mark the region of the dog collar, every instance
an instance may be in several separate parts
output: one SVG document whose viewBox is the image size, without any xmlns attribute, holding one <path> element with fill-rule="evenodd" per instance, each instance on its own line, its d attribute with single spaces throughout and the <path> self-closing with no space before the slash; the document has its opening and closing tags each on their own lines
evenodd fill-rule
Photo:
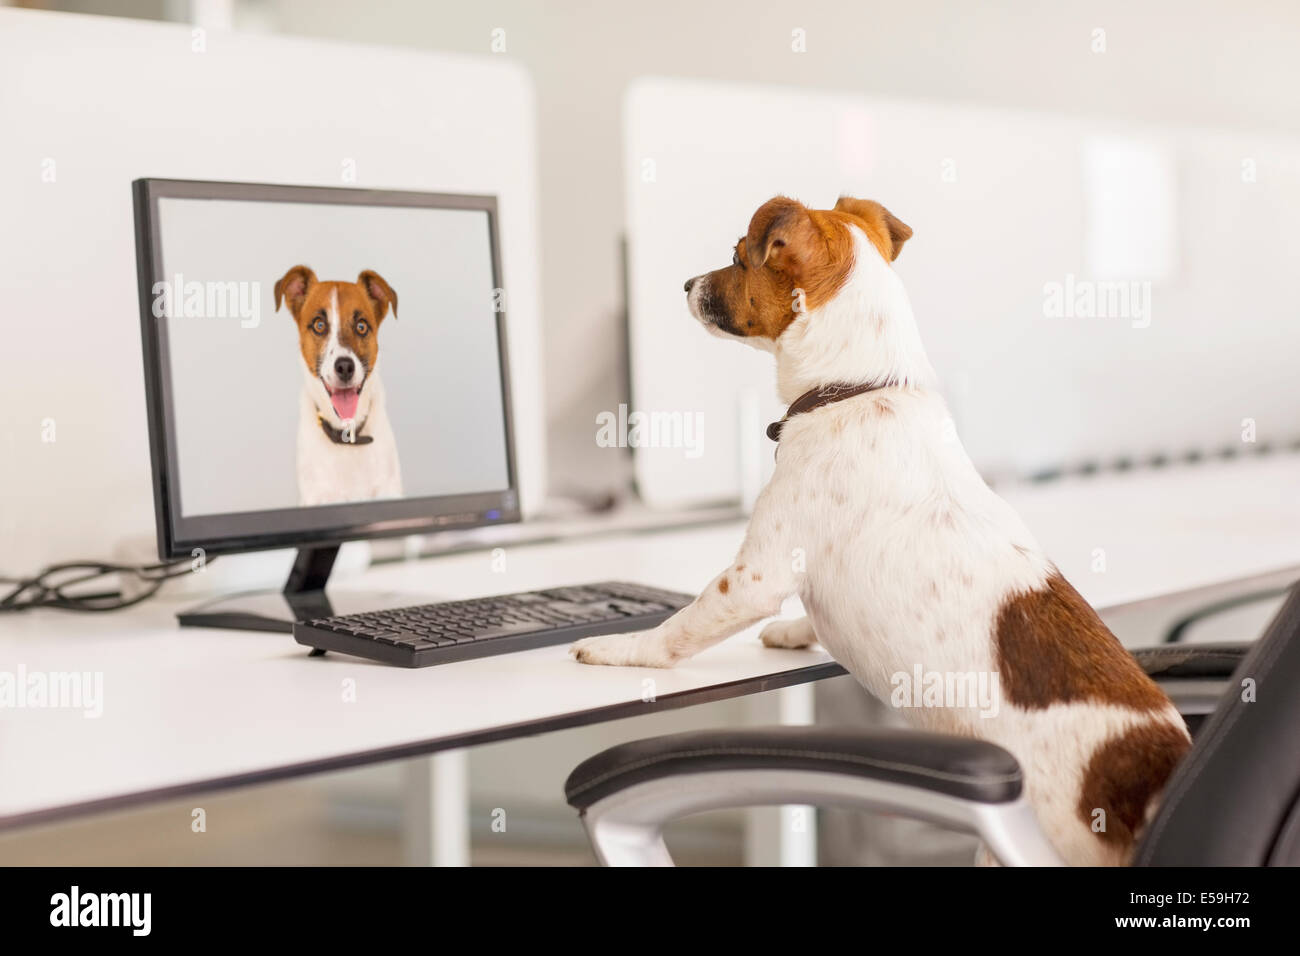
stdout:
<svg viewBox="0 0 1300 956">
<path fill-rule="evenodd" d="M 875 390 L 893 386 L 898 384 L 890 378 L 882 382 L 871 382 L 853 385 L 838 383 L 829 384 L 808 391 L 798 397 L 789 407 L 781 420 L 771 423 L 766 430 L 767 437 L 775 442 L 779 442 L 784 425 L 791 417 L 808 412 L 817 408 Z"/>
<path fill-rule="evenodd" d="M 323 431 L 330 440 L 336 444 L 351 445 L 364 445 L 373 442 L 373 436 L 359 434 L 365 425 L 366 419 L 364 419 L 352 429 L 352 435 L 350 439 L 346 437 L 344 430 L 333 427 L 322 417 L 318 415 L 318 420 Z"/>
</svg>

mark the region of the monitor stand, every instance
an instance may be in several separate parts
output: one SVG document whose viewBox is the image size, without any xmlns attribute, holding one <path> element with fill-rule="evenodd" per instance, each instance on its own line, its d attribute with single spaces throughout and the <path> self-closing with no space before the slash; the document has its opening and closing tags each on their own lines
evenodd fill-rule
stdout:
<svg viewBox="0 0 1300 956">
<path fill-rule="evenodd" d="M 178 624 L 185 626 L 291 633 L 294 622 L 331 616 L 428 602 L 431 598 L 408 595 L 345 591 L 339 593 L 333 602 L 326 596 L 325 587 L 339 550 L 339 545 L 300 549 L 282 591 L 255 591 L 223 596 L 178 613 Z"/>
</svg>

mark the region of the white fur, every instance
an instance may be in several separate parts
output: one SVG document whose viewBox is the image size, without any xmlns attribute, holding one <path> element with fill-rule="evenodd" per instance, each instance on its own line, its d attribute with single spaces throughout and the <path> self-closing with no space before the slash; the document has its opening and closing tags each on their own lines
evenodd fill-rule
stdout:
<svg viewBox="0 0 1300 956">
<path fill-rule="evenodd" d="M 758 500 L 737 559 L 690 605 L 651 632 L 590 638 L 573 645 L 574 656 L 587 663 L 668 667 L 777 612 L 785 596 L 798 592 L 808 616 L 807 621 L 770 623 L 761 637 L 770 646 L 800 647 L 816 639 L 874 695 L 889 702 L 892 675 L 912 672 L 915 665 L 946 673 L 996 672 L 994 631 L 999 608 L 1010 595 L 1040 589 L 1055 570 L 1017 514 L 984 483 L 956 438 L 899 277 L 863 234 L 854 228 L 855 265 L 843 289 L 821 308 L 797 318 L 775 342 L 778 388 L 786 403 L 820 385 L 893 379 L 903 384 L 841 401 L 792 418 L 785 424 L 774 474 Z M 1083 769 L 1100 743 L 1136 724 L 1157 720 L 1184 727 L 1175 709 L 1155 715 L 1108 705 L 1071 702 L 1028 712 L 1002 699 L 993 716 L 981 716 L 980 706 L 910 708 L 904 713 L 925 728 L 980 737 L 1001 744 L 1018 758 L 1025 774 L 1028 797 L 1052 843 L 1069 863 L 1092 864 L 1123 862 L 1081 819 L 1078 806 Z M 699 317 L 700 279 L 689 295 L 692 311 Z"/>
<path fill-rule="evenodd" d="M 339 381 L 335 371 L 336 360 L 345 357 L 352 359 L 357 370 L 364 372 L 364 366 L 354 351 L 342 345 L 340 338 L 340 321 L 337 288 L 331 292 L 330 304 L 326 314 L 329 325 L 329 334 L 319 362 L 319 373 L 325 385 L 335 388 L 345 387 L 345 383 Z M 359 378 L 355 384 L 365 381 Z"/>
<path fill-rule="evenodd" d="M 328 310 L 329 336 L 320 361 L 319 376 L 299 360 L 304 380 L 300 401 L 300 418 L 297 437 L 297 468 L 300 505 L 310 506 L 402 496 L 402 481 L 396 442 L 387 412 L 385 391 L 378 373 L 378 361 L 358 382 L 362 387 L 355 419 L 348 422 L 340 420 L 333 407 L 322 376 L 337 388 L 333 365 L 340 356 L 352 357 L 358 370 L 364 369 L 360 358 L 340 343 L 337 292 L 333 292 Z M 363 445 L 344 445 L 333 442 L 322 430 L 319 418 L 339 430 L 360 426 L 359 434 L 371 436 L 373 441 Z"/>
</svg>

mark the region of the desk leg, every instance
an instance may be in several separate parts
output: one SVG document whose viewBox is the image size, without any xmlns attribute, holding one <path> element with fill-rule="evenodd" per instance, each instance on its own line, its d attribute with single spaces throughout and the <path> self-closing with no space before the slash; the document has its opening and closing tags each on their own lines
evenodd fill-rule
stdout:
<svg viewBox="0 0 1300 956">
<path fill-rule="evenodd" d="M 408 760 L 405 764 L 404 822 L 403 839 L 405 863 L 412 866 L 468 866 L 470 857 L 468 756 L 466 750 L 451 750 Z"/>
<path fill-rule="evenodd" d="M 817 830 L 815 808 L 800 806 L 750 808 L 746 811 L 745 838 L 745 863 L 749 866 L 816 866 Z M 810 725 L 815 721 L 814 683 L 807 683 L 747 698 L 749 722 L 756 725 L 777 723 L 792 725 Z"/>
</svg>

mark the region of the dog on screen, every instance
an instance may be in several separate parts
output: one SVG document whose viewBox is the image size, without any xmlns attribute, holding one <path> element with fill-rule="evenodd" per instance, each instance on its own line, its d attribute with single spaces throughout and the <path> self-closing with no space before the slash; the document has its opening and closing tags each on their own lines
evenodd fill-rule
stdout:
<svg viewBox="0 0 1300 956">
<path fill-rule="evenodd" d="M 273 295 L 277 312 L 283 302 L 297 325 L 302 378 L 297 443 L 297 471 L 300 505 L 311 506 L 402 496 L 402 482 L 397 446 L 387 411 L 385 391 L 379 375 L 379 329 L 389 313 L 397 317 L 397 293 L 374 270 L 362 270 L 355 282 L 320 281 L 307 265 L 295 265 L 276 282 Z"/>
</svg>

